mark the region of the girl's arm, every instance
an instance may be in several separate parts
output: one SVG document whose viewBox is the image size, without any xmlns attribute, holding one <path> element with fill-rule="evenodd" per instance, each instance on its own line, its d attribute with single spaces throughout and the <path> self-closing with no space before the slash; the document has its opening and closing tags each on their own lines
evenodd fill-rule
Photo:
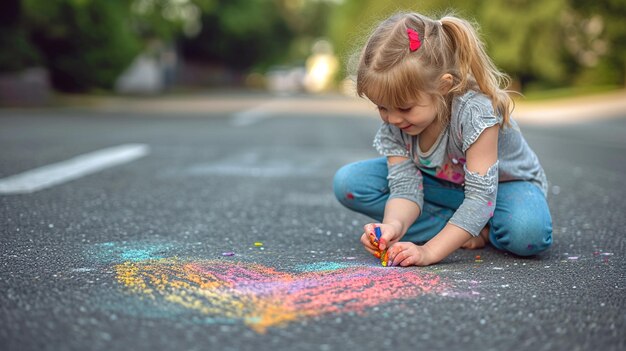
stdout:
<svg viewBox="0 0 626 351">
<path fill-rule="evenodd" d="M 383 250 L 395 242 L 399 241 L 404 235 L 412 224 L 416 221 L 420 214 L 420 208 L 415 202 L 401 198 L 394 198 L 387 201 L 385 208 L 384 217 L 382 223 L 393 227 L 394 234 L 389 243 L 384 242 L 384 239 L 380 241 L 379 249 Z"/>
<path fill-rule="evenodd" d="M 413 201 L 402 198 L 394 198 L 387 201 L 385 208 L 383 221 L 379 226 L 383 235 L 382 235 L 377 244 L 372 240 L 375 235 L 375 223 L 369 223 L 364 226 L 364 232 L 361 237 L 361 241 L 367 251 L 379 258 L 381 251 L 386 249 L 399 242 L 409 228 L 420 215 L 420 207 Z"/>
<path fill-rule="evenodd" d="M 403 198 L 390 198 L 386 203 L 382 223 L 380 227 L 383 235 L 380 240 L 377 247 L 371 242 L 370 236 L 374 235 L 374 224 L 372 223 L 365 225 L 364 230 L 365 232 L 362 237 L 361 241 L 369 252 L 375 255 L 381 251 L 386 249 L 401 239 L 405 234 L 410 226 L 414 223 L 421 213 L 420 206 L 413 201 Z M 387 159 L 388 165 L 396 165 L 409 160 L 408 158 L 399 156 L 389 156 Z"/>
<path fill-rule="evenodd" d="M 466 153 L 466 162 L 467 169 L 480 175 L 485 175 L 491 166 L 497 162 L 497 149 L 499 126 L 495 125 L 484 130 L 477 140 L 468 149 Z M 462 246 L 465 242 L 471 238 L 471 234 L 465 230 L 449 222 L 436 236 L 424 245 L 424 249 L 428 252 L 429 264 L 437 263 Z"/>
<path fill-rule="evenodd" d="M 382 223 L 391 225 L 395 227 L 401 237 L 405 234 L 408 229 L 420 215 L 420 207 L 415 202 L 401 198 L 392 198 L 386 203 L 383 221 Z M 389 165 L 399 164 L 400 163 L 408 160 L 408 158 L 396 156 L 389 156 L 387 159 Z"/>
<path fill-rule="evenodd" d="M 396 265 L 403 261 L 403 266 L 409 264 L 421 266 L 433 264 L 440 261 L 462 246 L 465 242 L 471 238 L 471 234 L 462 228 L 450 223 L 448 223 L 440 232 L 423 246 L 419 246 L 408 243 L 399 243 L 390 250 L 389 257 L 389 261 Z M 499 126 L 495 125 L 484 130 L 483 132 L 466 152 L 466 162 L 467 169 L 480 175 L 485 175 L 491 166 L 497 162 L 497 147 Z"/>
</svg>

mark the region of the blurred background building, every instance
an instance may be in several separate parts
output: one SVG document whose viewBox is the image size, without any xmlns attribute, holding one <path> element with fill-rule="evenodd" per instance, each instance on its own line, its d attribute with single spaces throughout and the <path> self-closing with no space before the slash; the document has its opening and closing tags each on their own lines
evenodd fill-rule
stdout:
<svg viewBox="0 0 626 351">
<path fill-rule="evenodd" d="M 626 0 L 585 1 L 581 0 L 514 1 L 506 0 L 421 1 L 339 0 L 3 0 L 0 4 L 0 103 L 5 105 L 46 104 L 58 94 L 154 94 L 221 89 L 249 89 L 268 90 L 283 94 L 307 92 L 351 91 L 345 68 L 376 22 L 399 10 L 414 10 L 436 17 L 452 10 L 461 17 L 472 19 L 479 24 L 488 49 L 498 66 L 513 77 L 513 88 L 527 94 L 550 91 L 554 94 L 567 94 L 624 88 L 626 72 Z"/>
</svg>

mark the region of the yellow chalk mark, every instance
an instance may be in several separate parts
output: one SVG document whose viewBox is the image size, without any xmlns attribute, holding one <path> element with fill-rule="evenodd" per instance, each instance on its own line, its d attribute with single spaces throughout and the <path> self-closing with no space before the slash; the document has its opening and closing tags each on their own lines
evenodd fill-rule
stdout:
<svg viewBox="0 0 626 351">
<path fill-rule="evenodd" d="M 175 259 L 161 259 L 138 262 L 128 261 L 115 266 L 116 277 L 118 282 L 134 292 L 153 297 L 161 296 L 164 300 L 207 315 L 219 315 L 227 318 L 240 319 L 251 328 L 260 333 L 264 333 L 268 327 L 285 324 L 302 316 L 293 308 L 285 306 L 283 302 L 269 296 L 265 297 L 256 296 L 251 292 L 236 290 L 231 282 L 220 281 L 212 274 L 208 272 L 199 272 L 194 264 L 181 264 Z M 252 270 L 260 274 L 272 274 L 285 281 L 290 281 L 294 278 L 288 274 L 259 266 L 251 266 Z"/>
<path fill-rule="evenodd" d="M 340 307 L 328 307 L 328 302 L 320 298 L 327 297 L 347 309 L 353 304 L 353 300 L 361 296 L 357 286 L 339 284 L 337 289 L 330 292 L 323 286 L 303 286 L 304 293 L 294 290 L 286 295 L 283 288 L 299 281 L 316 278 L 316 273 L 306 273 L 298 275 L 277 271 L 273 268 L 252 264 L 205 261 L 198 263 L 183 262 L 175 258 L 134 262 L 130 261 L 115 265 L 116 278 L 119 283 L 134 293 L 154 299 L 158 298 L 168 302 L 205 315 L 214 316 L 243 321 L 247 326 L 259 333 L 265 333 L 269 327 L 284 325 L 290 322 L 307 317 L 312 317 L 336 310 Z M 407 284 L 401 280 L 395 280 L 386 284 L 398 284 L 398 288 L 386 286 L 391 291 L 401 291 Z M 438 279 L 424 285 L 421 290 L 428 292 Z M 311 301 L 308 294 L 318 295 L 319 300 Z M 308 308 L 301 308 L 304 303 Z M 220 264 L 216 268 L 212 264 Z M 353 311 L 360 313 L 359 309 Z"/>
</svg>

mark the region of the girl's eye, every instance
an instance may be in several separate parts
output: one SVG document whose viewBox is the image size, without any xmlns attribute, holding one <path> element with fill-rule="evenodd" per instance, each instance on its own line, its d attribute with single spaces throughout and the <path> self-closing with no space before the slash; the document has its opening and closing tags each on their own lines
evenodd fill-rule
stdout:
<svg viewBox="0 0 626 351">
<path fill-rule="evenodd" d="M 411 110 L 410 106 L 409 108 L 399 108 L 398 110 L 404 113 L 411 111 Z"/>
<path fill-rule="evenodd" d="M 381 106 L 377 106 L 377 109 L 380 111 L 386 111 L 386 108 Z"/>
</svg>

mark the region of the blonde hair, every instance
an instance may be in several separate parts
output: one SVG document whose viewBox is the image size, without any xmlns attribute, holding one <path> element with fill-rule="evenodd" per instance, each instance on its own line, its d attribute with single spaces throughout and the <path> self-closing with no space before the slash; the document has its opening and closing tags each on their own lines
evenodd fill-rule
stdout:
<svg viewBox="0 0 626 351">
<path fill-rule="evenodd" d="M 495 111 L 503 117 L 503 124 L 507 126 L 513 107 L 513 102 L 505 89 L 511 80 L 507 75 L 499 71 L 488 55 L 476 31 L 468 21 L 452 16 L 446 16 L 437 21 L 417 13 L 399 13 L 382 22 L 373 32 L 361 52 L 356 73 L 356 83 L 357 94 L 361 97 L 366 97 L 382 105 L 400 107 L 417 100 L 424 94 L 431 96 L 437 104 L 438 120 L 444 124 L 449 120 L 452 97 L 466 92 L 471 89 L 480 91 L 490 98 Z M 410 51 L 407 31 L 409 27 L 418 33 L 422 45 L 415 51 Z M 442 78 L 444 74 L 450 74 L 453 78 L 451 86 L 447 86 Z M 442 90 L 449 93 L 441 94 Z"/>
</svg>

